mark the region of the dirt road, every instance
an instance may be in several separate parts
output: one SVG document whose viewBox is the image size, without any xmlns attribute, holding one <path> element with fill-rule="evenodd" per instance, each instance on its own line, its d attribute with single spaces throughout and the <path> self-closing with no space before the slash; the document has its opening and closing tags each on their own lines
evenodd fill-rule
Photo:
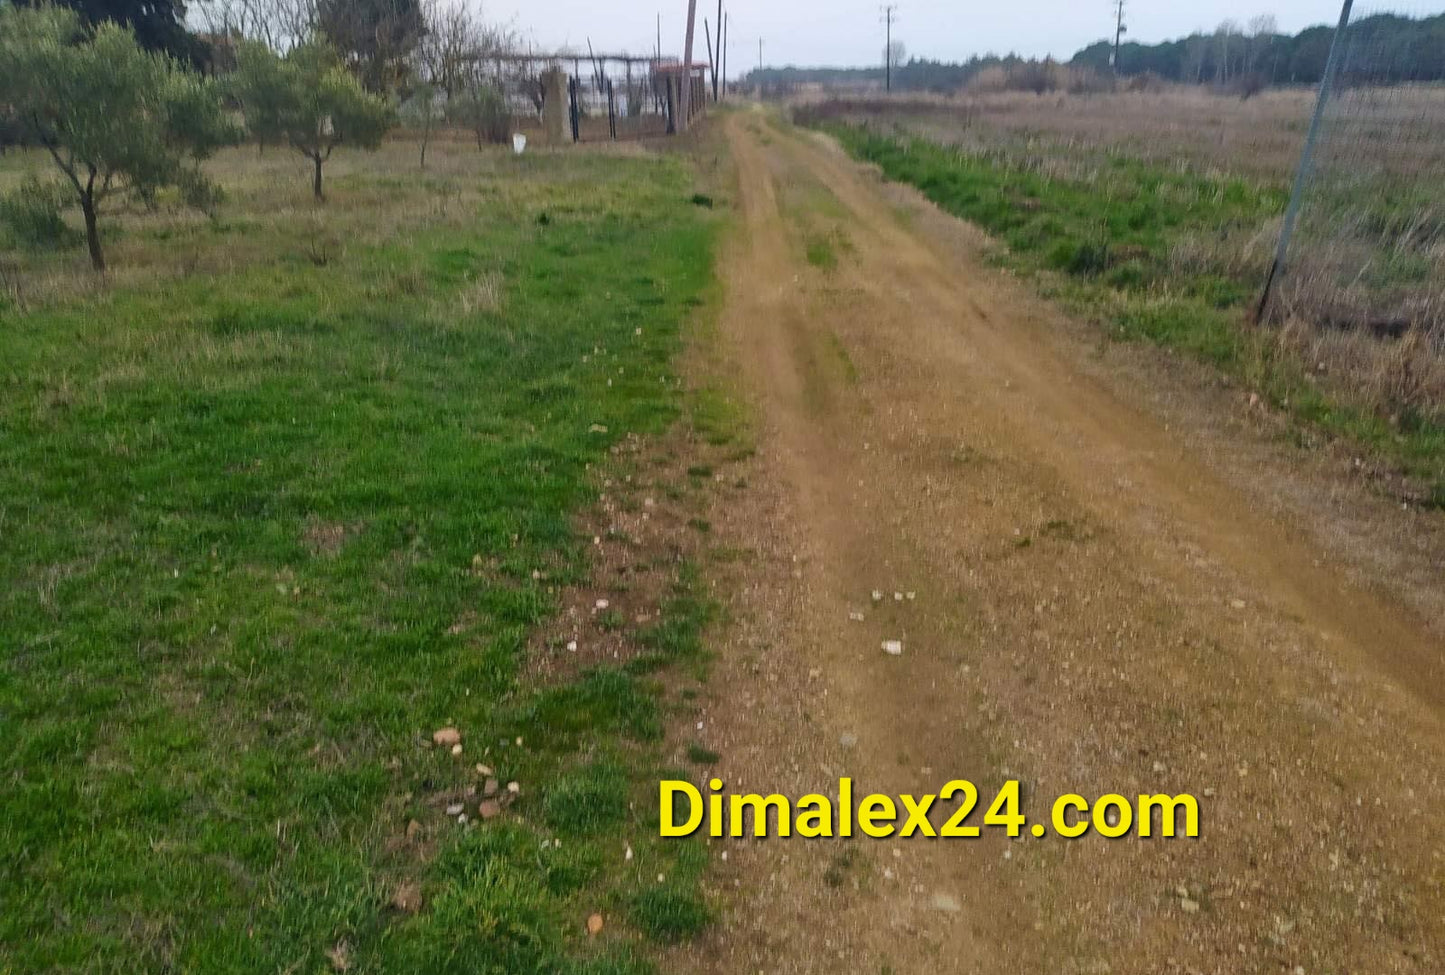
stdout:
<svg viewBox="0 0 1445 975">
<path fill-rule="evenodd" d="M 1008 838 L 995 828 L 974 839 L 713 841 L 725 921 L 710 940 L 677 958 L 678 969 L 729 972 L 1432 972 L 1445 970 L 1445 643 L 1441 636 L 1439 519 L 1333 490 L 1307 469 L 1291 480 L 1277 448 L 1202 414 L 1234 400 L 1181 390 L 1168 371 L 1091 348 L 1088 338 L 980 261 L 975 237 L 922 204 L 906 202 L 819 139 L 741 112 L 724 120 L 738 172 L 743 224 L 730 249 L 722 340 L 760 414 L 760 451 L 748 472 L 751 500 L 715 511 L 719 535 L 747 550 L 701 738 L 723 756 L 715 771 L 733 792 L 832 793 L 843 774 L 862 792 L 931 793 L 951 778 L 970 778 L 988 798 L 1004 779 L 1020 778 L 1029 822 L 1046 819 L 1054 796 L 1190 792 L 1201 799 L 1200 839 Z M 1319 495 L 1332 526 L 1305 524 L 1292 514 Z M 905 643 L 902 657 L 879 652 L 893 638 Z"/>
</svg>

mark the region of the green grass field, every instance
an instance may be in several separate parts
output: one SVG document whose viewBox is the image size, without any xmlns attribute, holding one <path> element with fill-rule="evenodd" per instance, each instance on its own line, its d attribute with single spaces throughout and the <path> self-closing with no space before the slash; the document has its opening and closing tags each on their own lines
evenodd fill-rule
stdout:
<svg viewBox="0 0 1445 975">
<path fill-rule="evenodd" d="M 1445 507 L 1445 420 L 1439 406 L 1410 385 L 1410 360 L 1393 362 L 1383 350 L 1369 349 L 1380 361 L 1367 363 L 1364 376 L 1322 377 L 1273 331 L 1246 324 L 1266 265 L 1239 257 L 1243 241 L 1284 209 L 1285 190 L 1244 179 L 1172 169 L 1122 155 L 1107 155 L 1090 168 L 1075 167 L 1072 177 L 1050 174 L 1048 158 L 1021 160 L 1003 153 L 971 153 L 920 138 L 882 134 L 863 125 L 822 123 L 855 157 L 879 166 L 885 177 L 915 186 L 942 209 L 979 225 L 1007 245 L 1000 258 L 1009 267 L 1035 278 L 1044 292 L 1074 312 L 1097 319 L 1120 338 L 1153 342 L 1197 357 L 1242 380 L 1304 424 L 1367 446 L 1422 483 L 1425 502 Z"/>
<path fill-rule="evenodd" d="M 123 214 L 105 224 L 114 273 L 108 286 L 85 278 L 76 252 L 20 257 L 23 284 L 0 309 L 0 898 L 0 971 L 646 972 L 647 941 L 686 937 L 709 917 L 696 886 L 703 850 L 655 840 L 655 770 L 668 709 L 651 672 L 659 661 L 698 654 L 708 609 L 682 573 L 660 624 L 640 635 L 654 655 L 648 667 L 604 667 L 545 684 L 524 677 L 524 647 L 556 609 L 555 588 L 588 580 L 587 546 L 573 518 L 596 498 L 595 469 L 624 434 L 662 432 L 681 408 L 672 365 L 683 325 L 708 293 L 717 216 L 692 202 L 694 174 L 679 158 L 561 154 L 512 158 L 443 146 L 425 177 L 416 172 L 412 147 L 391 147 L 376 158 L 339 155 L 327 208 L 309 207 L 294 157 L 238 150 L 216 164 L 230 198 L 217 221 L 169 210 Z M 479 784 L 479 761 L 522 790 L 503 818 L 465 828 L 444 813 L 445 797 Z M 416 882 L 425 906 L 415 913 L 390 906 L 396 890 Z M 463 730 L 464 756 L 430 745 L 444 724 Z M 594 909 L 608 916 L 605 934 L 589 940 L 583 922 Z"/>
</svg>

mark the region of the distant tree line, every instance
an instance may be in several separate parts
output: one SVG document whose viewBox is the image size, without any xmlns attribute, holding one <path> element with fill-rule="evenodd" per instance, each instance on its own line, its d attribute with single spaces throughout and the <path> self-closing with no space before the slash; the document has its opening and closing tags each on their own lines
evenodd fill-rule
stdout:
<svg viewBox="0 0 1445 975">
<path fill-rule="evenodd" d="M 1118 72 L 1124 76 L 1150 73 L 1179 83 L 1229 85 L 1250 76 L 1267 85 L 1314 84 L 1321 81 L 1334 35 L 1333 26 L 1314 26 L 1292 36 L 1279 33 L 1273 16 L 1261 16 L 1243 26 L 1227 19 L 1213 33 L 1197 33 L 1181 39 L 1153 45 L 1130 43 L 1121 46 Z M 1349 33 L 1346 68 L 1355 77 L 1375 84 L 1445 81 L 1445 14 L 1417 19 L 1382 13 L 1354 22 Z M 1072 63 L 1107 71 L 1112 55 L 1112 43 L 1102 40 L 1076 54 Z"/>
<path fill-rule="evenodd" d="M 1120 50 L 1118 73 L 1125 77 L 1151 75 L 1174 82 L 1237 88 L 1318 83 L 1322 77 L 1334 33 L 1333 26 L 1314 26 L 1292 36 L 1279 33 L 1274 17 L 1264 15 L 1243 25 L 1227 20 L 1214 31 L 1152 45 L 1128 42 Z M 1445 14 L 1420 19 L 1384 14 L 1358 20 L 1351 29 L 1348 68 L 1354 78 L 1376 84 L 1445 81 Z M 892 83 L 895 90 L 945 93 L 960 90 L 989 68 L 1015 72 L 1031 61 L 1014 55 L 1002 57 L 991 55 L 954 63 L 915 58 L 894 67 Z M 863 68 L 767 68 L 750 72 L 744 83 L 763 86 L 765 91 L 784 91 L 810 82 L 831 85 L 883 85 L 885 68 L 881 65 Z M 1113 41 L 1102 40 L 1079 51 L 1068 63 L 1106 75 L 1112 71 Z"/>
</svg>

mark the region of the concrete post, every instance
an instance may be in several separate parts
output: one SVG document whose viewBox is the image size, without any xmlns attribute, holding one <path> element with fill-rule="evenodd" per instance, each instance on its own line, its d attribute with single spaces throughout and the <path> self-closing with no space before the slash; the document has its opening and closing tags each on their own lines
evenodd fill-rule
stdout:
<svg viewBox="0 0 1445 975">
<path fill-rule="evenodd" d="M 544 101 L 542 117 L 545 142 L 550 145 L 559 145 L 567 140 L 568 99 L 567 88 L 567 76 L 561 69 L 553 68 L 544 72 L 541 77 L 544 94 Z"/>
</svg>

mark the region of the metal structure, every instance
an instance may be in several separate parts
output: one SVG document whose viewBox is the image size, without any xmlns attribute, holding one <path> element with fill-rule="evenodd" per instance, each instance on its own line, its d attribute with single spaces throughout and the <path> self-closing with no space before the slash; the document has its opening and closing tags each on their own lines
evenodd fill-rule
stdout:
<svg viewBox="0 0 1445 975">
<path fill-rule="evenodd" d="M 679 60 L 623 54 L 567 51 L 554 53 L 494 54 L 473 63 L 477 83 L 493 85 L 501 92 L 514 130 L 543 142 L 547 91 L 543 76 L 552 71 L 561 71 L 567 78 L 561 89 L 565 98 L 566 135 L 574 142 L 593 142 L 662 136 L 686 127 L 681 115 L 685 109 L 695 116 L 706 108 L 706 75 L 711 62 L 696 63 L 686 72 Z M 684 109 L 684 78 L 690 78 L 691 108 Z"/>
</svg>

